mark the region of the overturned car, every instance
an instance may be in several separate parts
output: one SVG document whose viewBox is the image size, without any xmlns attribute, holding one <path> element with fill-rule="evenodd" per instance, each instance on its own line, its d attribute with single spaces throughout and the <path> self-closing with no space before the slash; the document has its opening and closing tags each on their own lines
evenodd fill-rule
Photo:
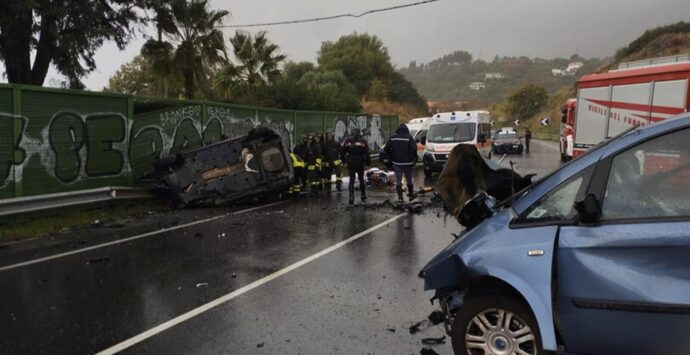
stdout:
<svg viewBox="0 0 690 355">
<path fill-rule="evenodd" d="M 174 206 L 180 208 L 190 205 L 217 205 L 255 197 L 265 197 L 278 195 L 289 188 L 293 179 L 293 170 L 289 156 L 289 149 L 276 131 L 266 127 L 262 127 L 251 130 L 246 136 L 233 138 L 195 149 L 185 150 L 157 161 L 154 177 L 169 190 Z"/>
<path fill-rule="evenodd" d="M 503 201 L 491 198 L 490 185 L 482 175 L 485 167 L 470 170 L 468 176 L 455 178 L 460 190 L 447 188 L 446 198 L 454 206 L 459 221 L 469 227 L 420 271 L 426 290 L 435 290 L 433 301 L 438 301 L 456 354 L 544 354 L 552 352 L 566 354 L 687 354 L 690 346 L 690 208 L 690 114 L 679 117 L 628 131 L 593 148 L 583 155 Z M 473 197 L 465 188 L 468 182 L 484 181 Z M 472 163 L 472 153 L 457 158 Z"/>
</svg>

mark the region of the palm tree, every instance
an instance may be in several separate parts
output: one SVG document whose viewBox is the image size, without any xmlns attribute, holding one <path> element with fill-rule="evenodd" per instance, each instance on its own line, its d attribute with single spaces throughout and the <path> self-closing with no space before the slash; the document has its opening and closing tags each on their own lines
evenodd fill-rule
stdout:
<svg viewBox="0 0 690 355">
<path fill-rule="evenodd" d="M 223 32 L 217 28 L 222 24 L 223 18 L 230 14 L 225 10 L 209 10 L 208 5 L 208 0 L 173 0 L 162 2 L 156 9 L 156 22 L 159 38 L 147 40 L 142 49 L 142 54 L 152 59 L 154 71 L 159 76 L 167 76 L 181 75 L 184 85 L 184 95 L 188 98 L 193 98 L 195 88 L 207 88 L 210 73 L 219 68 L 227 61 Z"/>
<path fill-rule="evenodd" d="M 231 63 L 226 64 L 216 77 L 215 82 L 216 88 L 226 97 L 236 90 L 246 91 L 252 93 L 260 87 L 271 84 L 281 78 L 280 64 L 286 59 L 285 55 L 276 53 L 279 47 L 268 40 L 265 32 L 259 32 L 253 37 L 245 32 L 237 31 L 234 37 L 230 39 L 237 64 Z"/>
</svg>

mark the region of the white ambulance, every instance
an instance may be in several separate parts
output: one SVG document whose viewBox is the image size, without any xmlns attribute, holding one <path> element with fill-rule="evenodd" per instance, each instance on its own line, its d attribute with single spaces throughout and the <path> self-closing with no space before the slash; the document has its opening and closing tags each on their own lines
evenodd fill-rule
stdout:
<svg viewBox="0 0 690 355">
<path fill-rule="evenodd" d="M 491 118 L 488 111 L 460 111 L 458 112 L 448 112 L 435 114 L 430 124 L 426 139 L 422 142 L 425 146 L 423 158 L 423 164 L 425 176 L 431 176 L 433 172 L 440 172 L 443 168 L 452 149 L 459 144 L 468 144 L 475 145 L 483 157 L 491 158 Z"/>
</svg>

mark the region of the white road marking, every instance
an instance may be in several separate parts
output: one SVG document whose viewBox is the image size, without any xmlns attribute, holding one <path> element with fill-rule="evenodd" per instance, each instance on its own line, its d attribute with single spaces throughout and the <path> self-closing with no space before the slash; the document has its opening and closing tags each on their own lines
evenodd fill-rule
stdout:
<svg viewBox="0 0 690 355">
<path fill-rule="evenodd" d="M 176 226 L 142 234 L 101 244 L 70 251 L 36 259 L 18 263 L 6 266 L 0 267 L 0 272 L 34 264 L 50 260 L 64 257 L 109 246 L 127 242 L 166 232 L 172 231 L 208 222 L 235 215 L 251 212 L 256 210 L 274 206 L 280 204 L 287 202 L 288 201 L 282 201 L 233 212 L 210 218 Z"/>
<path fill-rule="evenodd" d="M 165 322 L 157 326 L 117 344 L 96 354 L 98 355 L 113 354 L 124 350 L 136 344 L 192 318 L 214 308 L 258 287 L 278 278 L 352 242 L 365 236 L 409 214 L 407 213 L 402 213 L 393 217 L 336 244 L 264 277 L 238 289 Z"/>
<path fill-rule="evenodd" d="M 500 164 L 507 156 L 507 153 L 506 153 L 496 162 Z"/>
</svg>

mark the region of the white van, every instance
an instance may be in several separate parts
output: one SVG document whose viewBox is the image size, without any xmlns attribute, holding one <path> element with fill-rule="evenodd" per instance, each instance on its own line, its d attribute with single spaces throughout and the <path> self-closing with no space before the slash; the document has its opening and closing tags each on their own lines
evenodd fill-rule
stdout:
<svg viewBox="0 0 690 355">
<path fill-rule="evenodd" d="M 460 112 L 453 112 L 439 113 L 434 115 L 428 130 L 426 139 L 424 143 L 425 147 L 423 158 L 423 163 L 425 176 L 431 176 L 433 172 L 440 172 L 443 168 L 452 149 L 459 144 L 471 144 L 476 146 L 483 157 L 491 158 L 491 118 L 488 111 L 462 111 Z"/>
<path fill-rule="evenodd" d="M 423 129 L 428 129 L 430 123 L 432 119 L 432 117 L 424 117 L 420 118 L 415 118 L 406 123 L 406 125 L 410 131 L 410 135 L 415 136 L 415 134 L 419 131 Z"/>
</svg>

